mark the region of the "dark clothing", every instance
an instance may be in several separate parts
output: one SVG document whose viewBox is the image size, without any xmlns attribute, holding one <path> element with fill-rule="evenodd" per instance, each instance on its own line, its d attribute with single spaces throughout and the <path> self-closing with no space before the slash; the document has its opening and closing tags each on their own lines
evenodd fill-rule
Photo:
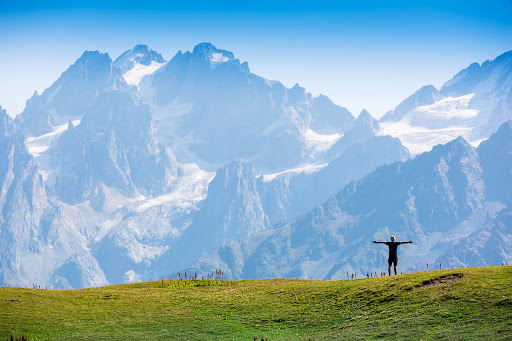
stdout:
<svg viewBox="0 0 512 341">
<path fill-rule="evenodd" d="M 389 255 L 388 260 L 388 266 L 391 266 L 394 262 L 394 266 L 397 266 L 398 260 L 398 258 L 396 254 L 394 255 Z"/>
<path fill-rule="evenodd" d="M 397 253 L 397 249 L 400 244 L 400 242 L 386 242 L 385 244 L 389 247 L 388 266 L 392 266 L 390 265 L 394 264 L 394 266 L 397 266 L 398 260 Z"/>
<path fill-rule="evenodd" d="M 389 257 L 396 256 L 397 256 L 397 248 L 400 244 L 400 242 L 385 242 L 385 243 L 389 248 Z"/>
</svg>

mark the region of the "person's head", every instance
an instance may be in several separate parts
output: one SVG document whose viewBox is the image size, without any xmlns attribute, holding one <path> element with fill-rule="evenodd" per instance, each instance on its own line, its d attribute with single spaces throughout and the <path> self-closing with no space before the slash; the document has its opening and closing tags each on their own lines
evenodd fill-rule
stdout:
<svg viewBox="0 0 512 341">
<path fill-rule="evenodd" d="M 391 240 L 393 243 L 396 239 L 397 238 L 393 235 L 391 235 Z"/>
</svg>

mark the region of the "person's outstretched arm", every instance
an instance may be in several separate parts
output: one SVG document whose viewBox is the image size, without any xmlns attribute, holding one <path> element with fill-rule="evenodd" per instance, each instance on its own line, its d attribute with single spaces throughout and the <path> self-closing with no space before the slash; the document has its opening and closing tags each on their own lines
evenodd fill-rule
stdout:
<svg viewBox="0 0 512 341">
<path fill-rule="evenodd" d="M 385 244 L 387 242 L 381 241 L 373 241 L 373 243 L 380 244 L 378 243 L 382 244 Z"/>
<path fill-rule="evenodd" d="M 400 242 L 400 244 L 404 244 L 413 243 L 411 240 L 409 241 Z"/>
</svg>

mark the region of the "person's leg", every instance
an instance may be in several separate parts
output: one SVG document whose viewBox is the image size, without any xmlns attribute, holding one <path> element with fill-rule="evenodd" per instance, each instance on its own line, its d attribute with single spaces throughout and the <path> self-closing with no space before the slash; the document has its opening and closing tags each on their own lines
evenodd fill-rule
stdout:
<svg viewBox="0 0 512 341">
<path fill-rule="evenodd" d="M 394 272 L 396 276 L 397 274 L 397 265 L 394 265 Z"/>
<path fill-rule="evenodd" d="M 391 264 L 389 264 L 388 267 L 388 273 L 390 277 L 391 275 Z"/>
<path fill-rule="evenodd" d="M 393 260 L 394 270 L 395 275 L 397 275 L 397 267 L 398 259 L 397 255 L 395 255 Z"/>
</svg>

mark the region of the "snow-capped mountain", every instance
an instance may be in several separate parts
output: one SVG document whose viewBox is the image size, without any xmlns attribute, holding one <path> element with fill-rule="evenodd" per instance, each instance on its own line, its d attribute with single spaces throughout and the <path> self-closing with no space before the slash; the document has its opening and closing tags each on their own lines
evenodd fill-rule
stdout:
<svg viewBox="0 0 512 341">
<path fill-rule="evenodd" d="M 437 259 L 451 259 L 451 264 L 472 266 L 471 259 L 486 259 L 482 264 L 497 265 L 498 259 L 509 264 L 510 256 L 506 242 L 510 240 L 509 210 L 502 211 L 485 225 L 485 219 L 492 219 L 505 203 L 488 202 L 497 198 L 485 196 L 486 180 L 488 176 L 482 168 L 477 150 L 461 137 L 447 144 L 434 147 L 432 151 L 422 154 L 411 160 L 381 167 L 358 182 L 352 182 L 335 196 L 310 212 L 281 227 L 238 241 L 232 241 L 203 257 L 187 270 L 205 274 L 215 268 L 224 269 L 230 278 L 290 277 L 311 278 L 345 278 L 346 272 L 363 274 L 384 268 L 386 250 L 371 243 L 372 240 L 387 240 L 390 234 L 396 234 L 399 240 L 414 240 L 414 245 L 401 246 L 400 267 L 411 271 Z M 506 141 L 504 153 L 511 154 L 510 144 L 512 137 L 510 130 L 510 122 L 506 122 L 488 143 L 494 144 L 496 140 Z M 504 164 L 499 153 L 487 154 L 490 164 Z M 466 241 L 469 236 L 482 242 L 478 246 Z M 509 173 L 502 175 L 507 183 L 512 177 L 508 163 Z M 470 251 L 476 254 L 475 258 L 463 258 Z"/>
<path fill-rule="evenodd" d="M 337 106 L 324 97 L 315 98 L 298 85 L 288 89 L 277 81 L 269 81 L 251 73 L 247 62 L 241 63 L 231 52 L 218 49 L 208 42 L 196 46 L 192 52 L 179 53 L 152 75 L 140 83 L 141 98 L 150 105 L 161 140 L 169 144 L 180 160 L 196 163 L 208 170 L 214 170 L 233 160 L 239 160 L 254 164 L 257 171 L 280 171 L 295 166 L 306 159 L 315 160 L 332 145 L 354 119 L 346 109 Z"/>
<path fill-rule="evenodd" d="M 142 45 L 140 44 L 125 52 L 113 62 L 113 66 L 121 70 L 125 80 L 128 84 L 137 86 L 144 77 L 153 73 L 166 63 L 166 62 L 160 54 L 155 51 L 150 49 L 147 45 Z"/>
<path fill-rule="evenodd" d="M 507 52 L 491 61 L 487 61 L 482 64 L 474 63 L 467 68 L 461 71 L 445 84 L 439 91 L 432 86 L 423 87 L 381 118 L 380 123 L 383 128 L 382 134 L 391 135 L 400 139 L 405 146 L 414 154 L 430 150 L 435 144 L 444 143 L 461 136 L 476 146 L 483 140 L 488 138 L 503 123 L 512 119 L 512 52 Z"/>
<path fill-rule="evenodd" d="M 65 124 L 70 120 L 79 120 L 87 112 L 89 105 L 95 101 L 97 94 L 107 90 L 123 89 L 128 86 L 122 76 L 121 71 L 113 66 L 109 55 L 105 53 L 86 51 L 80 58 L 63 73 L 57 81 L 40 95 L 35 92 L 31 99 L 27 101 L 26 107 L 22 113 L 16 117 L 16 122 L 22 129 L 26 137 L 37 136 L 53 131 L 54 127 Z"/>
<path fill-rule="evenodd" d="M 139 44 L 133 48 L 125 52 L 114 61 L 113 65 L 118 68 L 125 72 L 131 69 L 138 64 L 146 66 L 150 66 L 154 62 L 159 64 L 166 63 L 165 59 L 159 53 L 155 51 L 150 49 L 147 45 Z"/>
</svg>

